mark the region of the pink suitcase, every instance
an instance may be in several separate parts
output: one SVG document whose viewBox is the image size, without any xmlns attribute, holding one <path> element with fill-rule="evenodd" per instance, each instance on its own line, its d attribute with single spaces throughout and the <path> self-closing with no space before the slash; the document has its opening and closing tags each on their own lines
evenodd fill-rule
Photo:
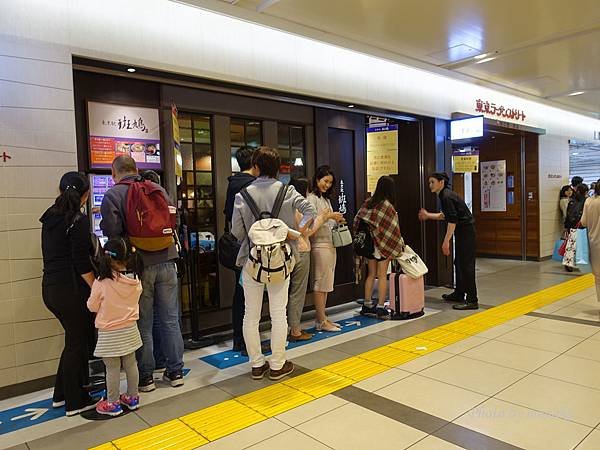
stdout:
<svg viewBox="0 0 600 450">
<path fill-rule="evenodd" d="M 392 320 L 404 320 L 416 318 L 424 315 L 424 280 L 422 276 L 416 279 L 411 278 L 404 274 L 400 273 L 391 273 L 389 277 L 390 301 L 390 306 L 394 311 L 391 317 Z"/>
</svg>

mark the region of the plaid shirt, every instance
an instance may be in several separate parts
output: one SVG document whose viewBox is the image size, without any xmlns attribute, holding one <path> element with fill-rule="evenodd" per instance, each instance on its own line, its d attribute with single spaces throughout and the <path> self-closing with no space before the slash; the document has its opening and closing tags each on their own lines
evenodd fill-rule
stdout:
<svg viewBox="0 0 600 450">
<path fill-rule="evenodd" d="M 390 258 L 394 259 L 400 256 L 403 252 L 403 242 L 401 237 L 398 216 L 396 211 L 392 204 L 386 200 L 377 205 L 372 209 L 368 209 L 368 199 L 362 206 L 356 216 L 353 223 L 354 235 L 358 231 L 359 220 L 365 221 L 369 226 L 376 246 L 383 258 Z"/>
</svg>

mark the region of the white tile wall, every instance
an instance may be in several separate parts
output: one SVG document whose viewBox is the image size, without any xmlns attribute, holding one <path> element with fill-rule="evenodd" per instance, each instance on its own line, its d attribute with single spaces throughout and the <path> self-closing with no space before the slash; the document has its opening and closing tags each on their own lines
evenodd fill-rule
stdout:
<svg viewBox="0 0 600 450">
<path fill-rule="evenodd" d="M 65 171 L 76 169 L 76 151 L 71 56 L 69 48 L 15 39 L 0 39 L 0 102 L 0 148 L 13 157 L 5 163 L 0 163 L 0 387 L 54 374 L 63 345 L 63 330 L 59 323 L 43 304 L 41 293 L 41 255 L 39 218 L 56 196 L 58 180 Z"/>
<path fill-rule="evenodd" d="M 562 217 L 559 207 L 558 198 L 561 187 L 569 182 L 569 147 L 568 142 L 569 136 L 542 135 L 539 140 L 539 185 L 540 205 L 540 257 L 546 257 L 552 254 L 554 243 L 560 236 L 562 229 Z M 547 178 L 549 174 L 563 176 L 559 179 Z"/>
</svg>

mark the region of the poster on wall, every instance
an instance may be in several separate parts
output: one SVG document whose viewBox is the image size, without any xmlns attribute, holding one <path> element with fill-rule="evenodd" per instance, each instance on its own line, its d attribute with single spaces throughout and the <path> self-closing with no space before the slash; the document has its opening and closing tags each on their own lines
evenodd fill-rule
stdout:
<svg viewBox="0 0 600 450">
<path fill-rule="evenodd" d="M 371 127 L 367 128 L 367 192 L 374 193 L 378 179 L 382 176 L 387 175 L 398 174 L 398 129 L 397 125 L 389 125 L 385 126 Z"/>
<path fill-rule="evenodd" d="M 507 200 L 506 177 L 506 160 L 490 161 L 481 163 L 481 212 L 502 212 L 506 211 Z"/>
<path fill-rule="evenodd" d="M 90 169 L 110 168 L 115 157 L 123 155 L 129 155 L 136 161 L 138 168 L 143 169 L 161 170 L 159 113 L 158 109 L 95 102 L 87 102 L 90 163 Z"/>
<path fill-rule="evenodd" d="M 452 156 L 452 164 L 454 173 L 477 173 L 479 169 L 479 151 L 470 147 L 468 148 L 454 150 Z"/>
</svg>

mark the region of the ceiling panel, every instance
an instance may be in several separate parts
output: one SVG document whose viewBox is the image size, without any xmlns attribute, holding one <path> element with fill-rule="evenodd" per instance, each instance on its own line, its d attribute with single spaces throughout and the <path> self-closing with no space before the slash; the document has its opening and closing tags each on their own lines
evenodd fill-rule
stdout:
<svg viewBox="0 0 600 450">
<path fill-rule="evenodd" d="M 351 47 L 356 43 L 365 44 L 428 64 L 444 67 L 480 79 L 543 97 L 569 93 L 573 89 L 600 89 L 600 0 L 301 0 L 196 0 L 186 2 L 209 8 L 216 3 L 226 6 L 226 13 L 259 22 L 265 18 L 277 18 L 277 27 L 298 31 L 297 24 L 302 25 L 305 34 L 309 36 L 315 31 L 341 37 Z M 558 101 L 586 112 L 593 111 L 600 113 L 596 92 L 592 91 L 578 97 L 557 97 Z M 492 53 L 499 59 L 481 64 L 471 58 L 482 53 Z"/>
</svg>

